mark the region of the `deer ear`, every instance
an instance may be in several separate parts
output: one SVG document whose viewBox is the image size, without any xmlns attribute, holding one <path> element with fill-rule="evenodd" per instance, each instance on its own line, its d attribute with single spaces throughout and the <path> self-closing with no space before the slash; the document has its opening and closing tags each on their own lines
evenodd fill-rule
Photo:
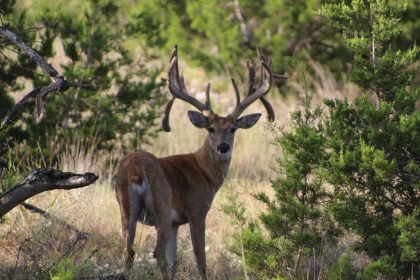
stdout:
<svg viewBox="0 0 420 280">
<path fill-rule="evenodd" d="M 209 122 L 208 118 L 201 113 L 200 112 L 192 111 L 188 111 L 188 116 L 192 124 L 198 128 L 205 128 L 209 126 Z"/>
<path fill-rule="evenodd" d="M 253 114 L 247 115 L 236 120 L 235 124 L 237 128 L 247 129 L 253 126 L 258 121 L 261 116 L 260 112 L 255 114 Z"/>
</svg>

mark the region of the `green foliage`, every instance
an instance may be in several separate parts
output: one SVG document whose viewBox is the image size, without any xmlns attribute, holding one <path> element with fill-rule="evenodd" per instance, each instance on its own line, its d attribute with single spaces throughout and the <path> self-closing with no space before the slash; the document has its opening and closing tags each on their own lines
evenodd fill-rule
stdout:
<svg viewBox="0 0 420 280">
<path fill-rule="evenodd" d="M 280 73 L 294 70 L 293 61 L 297 58 L 302 58 L 308 55 L 318 61 L 326 63 L 338 69 L 342 68 L 342 61 L 348 57 L 348 53 L 342 46 L 333 29 L 327 26 L 319 16 L 315 15 L 313 11 L 319 8 L 324 1 L 317 0 L 305 1 L 276 0 L 262 1 L 241 0 L 235 1 L 222 0 L 212 1 L 201 0 L 197 1 L 175 1 L 160 0 L 156 1 L 141 1 L 133 11 L 134 16 L 129 26 L 136 28 L 140 26 L 149 26 L 139 36 L 142 43 L 164 49 L 166 53 L 176 44 L 188 54 L 190 60 L 200 66 L 210 70 L 221 70 L 244 76 L 243 65 L 245 60 L 255 58 L 255 50 L 257 45 L 261 46 L 267 54 L 273 58 L 273 71 Z"/>
<path fill-rule="evenodd" d="M 343 229 L 360 236 L 360 240 L 354 244 L 354 249 L 366 253 L 372 261 L 363 268 L 355 268 L 349 253 L 344 254 L 328 271 L 330 279 L 394 279 L 398 274 L 406 278 L 412 276 L 419 264 L 418 248 L 419 156 L 420 114 L 416 107 L 420 90 L 412 85 L 417 69 L 412 66 L 418 59 L 420 49 L 415 46 L 405 50 L 396 50 L 393 44 L 400 35 L 399 17 L 406 7 L 393 7 L 386 0 L 372 1 L 356 1 L 325 4 L 320 11 L 343 36 L 345 44 L 354 52 L 354 62 L 351 75 L 352 80 L 360 87 L 362 94 L 352 104 L 347 100 L 325 100 L 326 115 L 319 108 L 311 110 L 307 99 L 305 109 L 292 113 L 291 130 L 279 130 L 275 143 L 281 149 L 282 157 L 278 162 L 282 176 L 271 182 L 275 192 L 275 201 L 263 193 L 255 195 L 257 199 L 266 204 L 268 210 L 261 214 L 260 220 L 264 228 L 252 221 L 241 234 L 247 265 L 260 278 L 273 278 L 277 275 L 290 275 L 289 268 L 294 268 L 294 277 L 302 278 L 306 275 L 304 261 L 309 258 L 312 250 L 320 252 L 322 241 L 336 236 L 337 232 L 330 217 Z M 327 183 L 332 186 L 332 193 L 327 193 L 324 188 Z"/>
<path fill-rule="evenodd" d="M 246 266 L 249 270 L 249 272 L 258 277 L 258 279 L 273 279 L 281 275 L 286 275 L 287 268 L 292 266 L 295 255 L 293 250 L 293 246 L 289 241 L 282 237 L 268 237 L 256 222 L 250 222 L 243 230 L 241 233 L 242 240 L 238 238 L 238 233 L 234 237 L 234 242 L 232 245 L 231 249 L 235 254 L 242 255 L 241 246 L 243 246 Z"/>
<path fill-rule="evenodd" d="M 398 221 L 397 226 L 400 232 L 400 234 L 397 241 L 402 251 L 401 260 L 405 262 L 409 262 L 418 263 L 420 260 L 420 209 L 418 206 L 410 215 L 403 217 Z"/>
<path fill-rule="evenodd" d="M 418 35 L 415 34 L 420 34 L 420 9 L 417 7 L 420 7 L 420 0 L 412 0 L 410 1 L 406 1 L 407 8 L 402 11 L 401 22 L 402 23 L 401 28 L 402 31 L 397 41 L 398 47 L 405 49 L 410 48 L 413 43 L 416 42 L 418 43 Z M 394 5 L 398 4 L 401 1 L 395 1 Z"/>
<path fill-rule="evenodd" d="M 10 93 L 23 89 L 25 79 L 32 80 L 35 84 L 39 84 L 43 77 L 36 72 L 37 65 L 24 54 L 16 49 L 12 44 L 5 40 L 0 40 L 0 71 L 1 75 L 0 92 L 0 117 L 2 118 L 11 108 L 15 103 Z M 0 18 L 2 23 L 7 23 L 11 31 L 15 33 L 26 42 L 32 42 L 36 39 L 40 39 L 39 43 L 32 45 L 33 49 L 43 56 L 48 57 L 52 55 L 51 47 L 53 38 L 51 36 L 51 32 L 47 31 L 37 38 L 37 33 L 30 29 L 25 32 L 23 31 L 27 18 L 26 11 L 15 5 L 15 1 L 3 1 L 0 10 Z M 22 129 L 18 127 L 12 128 L 0 128 L 0 156 L 6 153 L 10 143 L 13 142 L 11 138 L 21 137 Z M 0 167 L 5 165 L 4 159 L 0 159 Z M 22 114 L 18 114 L 17 118 Z"/>
<path fill-rule="evenodd" d="M 389 279 L 389 280 L 394 279 L 397 275 L 397 271 L 394 262 L 390 256 L 386 256 L 374 261 L 371 263 L 358 274 L 358 279 L 363 280 L 384 279 L 384 280 Z"/>
<path fill-rule="evenodd" d="M 75 279 L 76 274 L 77 270 L 77 266 L 74 264 L 70 258 L 65 258 L 57 264 L 55 266 L 50 273 L 51 277 L 51 280 L 71 280 Z"/>
<path fill-rule="evenodd" d="M 415 46 L 405 51 L 393 50 L 392 43 L 400 33 L 399 16 L 403 8 L 390 6 L 387 1 L 353 1 L 348 4 L 342 3 L 324 5 L 321 11 L 343 34 L 349 47 L 353 49 L 355 58 L 351 79 L 362 89 L 363 94 L 352 104 L 345 100 L 327 100 L 325 103 L 329 109 L 326 125 L 326 144 L 328 155 L 326 178 L 334 187 L 334 202 L 330 204 L 329 208 L 341 226 L 360 235 L 362 239 L 355 248 L 366 252 L 374 261 L 360 273 L 361 279 L 392 278 L 399 272 L 407 278 L 410 274 L 410 261 L 418 262 L 404 256 L 410 256 L 409 242 L 405 237 L 403 221 L 408 221 L 420 201 L 419 193 L 420 127 L 420 113 L 415 109 L 420 90 L 410 86 L 416 70 L 408 67 L 418 59 L 419 49 Z M 399 223 L 396 213 L 401 213 L 402 217 Z"/>
<path fill-rule="evenodd" d="M 237 203 L 238 197 L 237 195 L 229 194 L 227 197 L 227 203 L 223 204 L 222 207 L 222 211 L 226 214 L 231 217 L 232 221 L 233 224 L 240 227 L 244 226 L 247 222 L 245 212 L 246 212 L 245 207 L 243 203 Z"/>
<path fill-rule="evenodd" d="M 262 193 L 255 196 L 268 205 L 269 211 L 261 214 L 261 220 L 272 236 L 283 236 L 290 240 L 296 251 L 306 248 L 318 247 L 321 242 L 322 235 L 318 226 L 323 216 L 319 207 L 321 203 L 327 199 L 327 194 L 322 187 L 323 179 L 318 169 L 323 159 L 323 145 L 322 126 L 318 123 L 322 111 L 318 108 L 311 112 L 309 97 L 304 110 L 292 113 L 291 131 L 280 129 L 280 135 L 274 140 L 274 144 L 280 148 L 283 156 L 277 160 L 281 171 L 286 177 L 279 177 L 271 183 L 276 193 L 276 199 L 279 203 L 268 201 Z"/>
<path fill-rule="evenodd" d="M 136 37 L 141 44 L 168 53 L 176 43 L 188 55 L 188 59 L 194 63 L 209 70 L 217 70 L 244 76 L 243 65 L 245 60 L 255 58 L 255 49 L 258 44 L 273 58 L 273 70 L 279 73 L 296 71 L 294 60 L 299 59 L 311 59 L 329 66 L 341 78 L 341 73 L 347 69 L 346 63 L 350 63 L 352 59 L 351 55 L 334 28 L 315 12 L 330 1 L 320 0 L 300 1 L 282 0 L 237 0 L 233 1 L 225 0 L 208 1 L 202 0 L 194 1 L 182 0 L 178 1 L 157 0 L 153 1 L 140 1 L 130 8 L 127 29 L 130 35 Z M 418 0 L 409 1 L 407 9 L 398 9 L 397 14 L 401 15 L 405 30 L 404 34 L 397 32 L 399 37 L 394 44 L 406 48 L 415 41 L 420 26 L 419 21 Z M 350 22 L 354 28 L 362 27 L 365 31 L 368 27 L 363 16 L 368 12 L 359 4 L 360 17 L 356 19 L 340 17 L 342 24 L 347 24 L 346 20 Z M 394 31 L 384 26 L 380 20 L 375 29 L 379 40 L 392 36 Z M 385 14 L 390 14 L 394 11 L 389 9 L 381 11 Z"/>
<path fill-rule="evenodd" d="M 329 271 L 328 272 L 328 279 L 331 280 L 356 280 L 357 278 L 357 270 L 354 266 L 352 262 L 352 253 L 348 253 L 341 256 L 340 257 L 337 263 L 330 267 Z"/>
<path fill-rule="evenodd" d="M 324 145 L 325 141 L 323 132 L 324 128 L 320 119 L 322 112 L 321 108 L 311 109 L 311 98 L 307 95 L 304 108 L 293 112 L 290 129 L 274 127 L 273 131 L 276 136 L 273 143 L 278 149 L 280 156 L 277 161 L 279 174 L 285 174 L 272 181 L 272 187 L 275 192 L 275 200 L 271 200 L 265 193 L 259 193 L 254 196 L 267 206 L 267 211 L 262 212 L 260 219 L 266 234 L 256 222 L 249 223 L 241 234 L 245 255 L 246 265 L 260 278 L 273 278 L 279 275 L 288 277 L 292 274 L 299 278 L 313 274 L 313 270 L 308 269 L 307 263 L 315 252 L 321 255 L 323 243 L 334 244 L 334 238 L 337 234 L 333 224 L 328 215 L 324 210 L 329 199 L 329 195 L 323 186 L 324 181 L 322 169 L 322 163 L 324 159 Z M 239 253 L 238 246 L 238 237 L 233 251 Z"/>
<path fill-rule="evenodd" d="M 25 141 L 26 145 L 15 151 L 27 156 L 36 154 L 51 161 L 47 164 L 55 164 L 57 154 L 51 146 L 57 147 L 67 139 L 97 139 L 97 150 L 112 149 L 117 139 L 124 147 L 137 147 L 154 137 L 159 130 L 154 124 L 166 99 L 161 91 L 164 85 L 159 76 L 161 71 L 160 67 L 146 67 L 145 58 L 127 49 L 127 40 L 120 30 L 124 30 L 124 24 L 120 23 L 122 15 L 120 9 L 111 1 L 84 1 L 82 6 L 66 6 L 67 1 L 48 2 L 39 0 L 30 12 L 31 18 L 35 17 L 52 26 L 32 33 L 20 32 L 27 43 L 36 40 L 42 41 L 41 48 L 35 48 L 46 60 L 54 56 L 55 46 L 62 45 L 65 57 L 61 61 L 62 73 L 72 86 L 67 92 L 49 94 L 45 104 L 46 116 L 36 125 L 31 113 L 33 106 L 29 106 L 16 116 L 21 121 L 14 127 L 19 130 L 12 135 L 11 146 Z M 47 85 L 49 78 L 36 72 L 36 66 L 26 57 L 19 55 L 16 62 L 7 60 L 3 67 L 10 76 L 4 79 L 9 82 L 0 88 L 0 94 L 12 91 L 17 88 L 15 84 L 18 78 L 24 77 L 33 81 L 34 86 Z M 11 67 L 15 65 L 16 69 L 33 69 L 32 75 L 24 75 L 22 71 L 16 73 Z M 21 23 L 9 23 L 15 28 L 23 28 L 26 24 L 23 19 Z M 0 109 L 3 113 L 11 106 L 10 102 Z M 6 16 L 6 20 L 13 19 L 16 11 Z"/>
</svg>

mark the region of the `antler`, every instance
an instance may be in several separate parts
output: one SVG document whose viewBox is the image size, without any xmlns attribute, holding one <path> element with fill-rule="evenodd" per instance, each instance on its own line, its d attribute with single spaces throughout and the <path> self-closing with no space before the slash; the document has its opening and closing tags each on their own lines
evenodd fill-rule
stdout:
<svg viewBox="0 0 420 280">
<path fill-rule="evenodd" d="M 273 121 L 275 118 L 274 110 L 268 101 L 263 96 L 268 93 L 272 86 L 273 82 L 273 74 L 271 70 L 271 59 L 267 59 L 263 54 L 260 47 L 258 47 L 257 51 L 261 64 L 261 78 L 257 88 L 254 87 L 255 81 L 255 69 L 253 65 L 248 61 L 247 65 L 248 69 L 249 78 L 248 91 L 244 100 L 240 103 L 240 95 L 235 81 L 232 78 L 232 83 L 234 88 L 237 102 L 236 108 L 234 110 L 231 114 L 235 119 L 239 117 L 244 110 L 250 105 L 258 99 L 260 99 L 267 111 L 269 120 Z"/>
<path fill-rule="evenodd" d="M 178 59 L 177 46 L 175 46 L 171 56 L 169 69 L 168 72 L 168 88 L 172 95 L 167 104 L 165 109 L 164 116 L 162 120 L 162 126 L 165 132 L 169 132 L 171 129 L 169 123 L 169 117 L 170 113 L 173 103 L 176 98 L 180 99 L 194 106 L 205 115 L 209 115 L 212 111 L 211 112 L 210 99 L 210 89 L 211 83 L 208 84 L 206 90 L 206 100 L 205 105 L 192 96 L 188 94 L 181 70 L 181 74 L 178 68 Z"/>
</svg>

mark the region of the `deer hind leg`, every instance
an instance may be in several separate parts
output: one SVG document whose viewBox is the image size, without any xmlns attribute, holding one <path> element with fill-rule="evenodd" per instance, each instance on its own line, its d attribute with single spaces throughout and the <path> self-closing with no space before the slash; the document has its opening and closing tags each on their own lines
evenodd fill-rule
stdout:
<svg viewBox="0 0 420 280">
<path fill-rule="evenodd" d="M 141 202 L 139 198 L 136 194 L 130 193 L 130 194 L 119 191 L 117 191 L 117 198 L 119 203 L 121 216 L 122 226 L 122 232 L 125 246 L 124 251 L 124 257 L 126 268 L 131 269 L 133 262 L 135 253 L 133 247 L 136 230 L 137 221 L 140 213 Z"/>
<path fill-rule="evenodd" d="M 156 246 L 154 251 L 154 255 L 157 261 L 159 267 L 165 280 L 170 280 L 172 276 L 170 272 L 170 268 L 168 254 L 168 242 L 169 242 L 172 224 L 170 215 L 172 194 L 169 186 L 164 178 L 164 174 L 162 174 L 158 171 L 152 174 L 155 176 L 151 179 L 151 192 L 153 204 L 153 210 L 156 224 L 157 236 Z"/>
</svg>

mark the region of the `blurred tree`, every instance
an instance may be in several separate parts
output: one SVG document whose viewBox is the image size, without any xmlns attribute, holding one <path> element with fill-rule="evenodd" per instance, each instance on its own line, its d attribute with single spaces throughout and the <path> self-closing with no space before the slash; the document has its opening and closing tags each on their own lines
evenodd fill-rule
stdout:
<svg viewBox="0 0 420 280">
<path fill-rule="evenodd" d="M 401 25 L 401 31 L 398 36 L 396 40 L 395 45 L 400 49 L 406 49 L 410 48 L 413 44 L 418 43 L 419 37 L 418 39 L 418 34 L 420 34 L 420 0 L 411 0 L 406 2 L 407 7 L 401 12 L 400 18 L 401 22 L 400 27 Z M 389 2 L 394 6 L 402 5 L 402 1 L 394 0 Z"/>
<path fill-rule="evenodd" d="M 133 11 L 134 16 L 129 25 L 135 29 L 146 26 L 146 30 L 139 35 L 145 44 L 169 50 L 174 44 L 178 44 L 180 48 L 186 50 L 192 62 L 211 70 L 215 69 L 224 71 L 229 74 L 245 77 L 244 66 L 247 59 L 254 59 L 256 46 L 260 45 L 268 55 L 273 58 L 273 71 L 280 74 L 294 70 L 294 60 L 308 57 L 328 65 L 335 69 L 343 70 L 344 62 L 349 60 L 349 54 L 341 43 L 340 39 L 332 28 L 325 24 L 321 17 L 313 13 L 325 2 L 321 0 L 301 1 L 280 0 L 256 1 L 246 0 L 188 1 L 184 0 L 178 1 L 156 0 L 158 1 L 141 1 Z"/>
<path fill-rule="evenodd" d="M 341 226 L 360 235 L 361 239 L 357 244 L 356 249 L 366 252 L 374 261 L 360 273 L 362 279 L 393 279 L 398 276 L 405 278 L 414 277 L 412 273 L 419 273 L 419 255 L 404 257 L 410 242 L 401 237 L 406 234 L 407 224 L 415 219 L 410 219 L 420 202 L 419 186 L 420 142 L 420 112 L 415 109 L 420 91 L 418 87 L 410 86 L 416 72 L 415 68 L 407 68 L 418 59 L 419 51 L 417 45 L 405 51 L 393 50 L 392 43 L 400 33 L 399 17 L 405 7 L 391 7 L 387 0 L 375 1 L 364 1 L 354 0 L 349 3 L 328 4 L 323 6 L 321 11 L 343 35 L 347 44 L 354 51 L 354 64 L 351 77 L 364 93 L 352 104 L 345 100 L 327 100 L 328 114 L 326 121 L 326 146 L 329 156 L 326 166 L 327 179 L 334 187 L 334 202 L 329 207 Z"/>
<path fill-rule="evenodd" d="M 0 77 L 1 81 L 0 88 L 0 97 L 2 102 L 0 104 L 0 116 L 4 116 L 7 111 L 11 108 L 14 103 L 12 98 L 8 93 L 22 89 L 24 85 L 22 78 L 32 80 L 36 83 L 40 82 L 39 80 L 42 75 L 37 75 L 36 70 L 37 64 L 31 60 L 24 54 L 15 49 L 13 45 L 4 38 L 0 38 Z M 37 35 L 37 31 L 45 29 L 45 26 L 38 26 L 34 28 L 24 28 L 26 21 L 26 12 L 22 10 L 15 8 L 15 0 L 8 0 L 2 2 L 0 6 L 0 25 L 8 24 L 10 29 L 20 36 L 25 41 L 34 41 Z M 53 38 L 49 30 L 45 30 L 40 36 L 41 43 L 37 43 L 32 46 L 40 55 L 48 57 L 52 56 L 52 44 Z"/>
</svg>

